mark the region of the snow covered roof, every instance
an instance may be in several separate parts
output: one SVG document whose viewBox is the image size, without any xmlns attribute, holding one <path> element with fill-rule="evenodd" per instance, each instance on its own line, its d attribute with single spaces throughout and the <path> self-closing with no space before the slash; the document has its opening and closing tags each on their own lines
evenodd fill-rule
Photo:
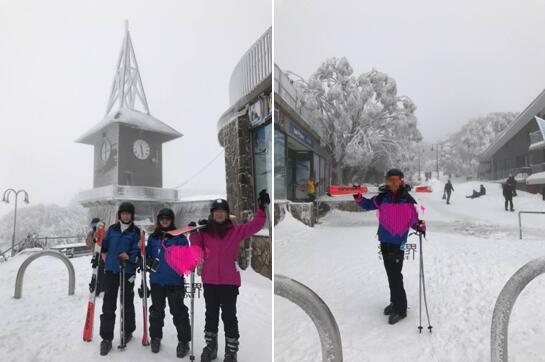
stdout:
<svg viewBox="0 0 545 362">
<path fill-rule="evenodd" d="M 107 127 L 112 124 L 122 124 L 134 128 L 157 133 L 163 135 L 163 142 L 165 142 L 181 137 L 182 134 L 149 114 L 138 111 L 125 108 L 122 108 L 117 111 L 110 113 L 99 123 L 93 127 L 77 139 L 75 142 L 89 144 L 94 144 L 94 140 L 97 134 Z"/>
<path fill-rule="evenodd" d="M 482 161 L 487 161 L 503 146 L 528 124 L 536 118 L 533 118 L 545 109 L 545 90 L 543 90 L 522 113 L 499 135 L 495 142 L 490 145 L 484 152 L 479 155 L 479 159 Z"/>
<path fill-rule="evenodd" d="M 529 185 L 541 184 L 545 184 L 545 172 L 541 172 L 533 174 L 526 178 L 526 183 Z"/>
</svg>

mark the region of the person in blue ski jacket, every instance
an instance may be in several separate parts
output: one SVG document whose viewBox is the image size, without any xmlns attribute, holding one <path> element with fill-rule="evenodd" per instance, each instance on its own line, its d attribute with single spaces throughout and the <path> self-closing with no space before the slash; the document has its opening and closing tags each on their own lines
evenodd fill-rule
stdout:
<svg viewBox="0 0 545 362">
<path fill-rule="evenodd" d="M 386 175 L 386 185 L 381 187 L 378 195 L 368 199 L 359 194 L 354 195 L 355 202 L 364 210 L 377 210 L 377 215 L 379 220 L 378 237 L 390 288 L 390 303 L 384 310 L 384 314 L 389 316 L 388 323 L 393 325 L 406 317 L 407 307 L 406 295 L 403 284 L 402 270 L 405 246 L 410 228 L 425 234 L 426 229 L 424 221 L 419 219 L 414 198 L 409 194 L 410 186 L 405 184 L 403 172 L 397 169 L 390 169 Z"/>
<path fill-rule="evenodd" d="M 133 224 L 135 212 L 134 205 L 128 202 L 123 202 L 119 207 L 117 215 L 118 222 L 109 227 L 104 237 L 101 250 L 102 257 L 104 261 L 104 293 L 102 311 L 100 318 L 100 335 L 102 339 L 100 350 L 100 355 L 107 355 L 111 349 L 114 332 L 118 292 L 120 284 L 121 259 L 125 261 L 125 296 L 124 300 L 125 318 L 125 341 L 129 342 L 135 329 L 134 290 L 134 282 L 135 266 L 139 251 L 138 244 L 140 237 L 140 229 Z"/>
<path fill-rule="evenodd" d="M 178 275 L 167 263 L 165 259 L 165 248 L 176 246 L 189 246 L 188 241 L 184 235 L 172 236 L 166 233 L 175 229 L 175 214 L 171 209 L 165 208 L 158 212 L 155 231 L 149 236 L 146 247 L 146 263 L 151 266 L 150 275 L 151 294 L 152 304 L 150 308 L 149 326 L 151 341 L 151 350 L 154 354 L 159 352 L 161 343 L 165 314 L 166 300 L 168 300 L 169 307 L 177 333 L 178 343 L 176 353 L 178 358 L 183 358 L 188 354 L 191 337 L 191 333 L 188 309 L 184 304 L 185 290 L 184 278 Z"/>
</svg>

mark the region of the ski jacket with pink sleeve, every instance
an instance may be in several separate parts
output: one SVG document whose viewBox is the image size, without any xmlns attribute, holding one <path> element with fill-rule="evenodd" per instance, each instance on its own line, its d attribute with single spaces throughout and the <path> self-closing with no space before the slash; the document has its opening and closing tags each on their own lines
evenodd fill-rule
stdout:
<svg viewBox="0 0 545 362">
<path fill-rule="evenodd" d="M 254 218 L 247 223 L 234 225 L 229 229 L 223 237 L 210 234 L 206 231 L 201 230 L 190 236 L 190 241 L 192 245 L 196 245 L 202 248 L 204 259 L 201 277 L 204 284 L 225 285 L 235 285 L 240 286 L 241 282 L 240 274 L 236 264 L 239 248 L 241 241 L 247 239 L 259 231 L 263 226 L 266 219 L 266 215 L 264 211 L 258 208 Z"/>
</svg>

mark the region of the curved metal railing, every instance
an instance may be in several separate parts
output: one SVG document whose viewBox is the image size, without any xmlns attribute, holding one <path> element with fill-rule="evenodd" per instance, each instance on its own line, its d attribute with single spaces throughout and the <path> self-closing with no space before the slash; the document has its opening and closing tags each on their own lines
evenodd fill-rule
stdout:
<svg viewBox="0 0 545 362">
<path fill-rule="evenodd" d="M 23 262 L 19 268 L 16 279 L 14 298 L 19 300 L 22 296 L 22 291 L 24 274 L 28 266 L 35 260 L 40 257 L 45 256 L 51 256 L 60 259 L 67 267 L 69 276 L 69 280 L 68 295 L 73 295 L 75 291 L 75 273 L 74 268 L 71 262 L 65 255 L 55 251 L 41 251 L 30 256 Z"/>
<path fill-rule="evenodd" d="M 275 274 L 274 281 L 274 293 L 291 301 L 301 307 L 312 320 L 316 327 L 321 341 L 322 360 L 330 362 L 340 362 L 343 360 L 342 351 L 342 344 L 339 329 L 334 317 L 325 302 L 314 292 L 309 288 L 302 284 L 290 278 L 281 275 Z"/>
<path fill-rule="evenodd" d="M 534 279 L 545 272 L 545 257 L 541 257 L 533 260 L 521 267 L 508 281 L 498 296 L 493 313 L 491 329 L 491 362 L 508 362 L 508 330 L 510 315 L 517 298 L 525 287 Z"/>
</svg>

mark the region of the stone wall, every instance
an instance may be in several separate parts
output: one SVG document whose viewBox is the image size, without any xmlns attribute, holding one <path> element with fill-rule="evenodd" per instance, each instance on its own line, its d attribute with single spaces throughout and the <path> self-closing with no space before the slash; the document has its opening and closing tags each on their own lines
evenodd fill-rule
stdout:
<svg viewBox="0 0 545 362">
<path fill-rule="evenodd" d="M 242 115 L 235 121 L 228 124 L 221 130 L 220 137 L 225 150 L 225 162 L 227 193 L 227 197 L 231 210 L 231 214 L 236 216 L 238 222 L 245 222 L 251 218 L 255 209 L 254 200 L 254 180 L 252 172 L 252 143 L 249 119 L 247 115 Z M 270 238 L 255 236 L 252 245 L 252 266 L 255 270 L 268 278 L 272 278 L 272 255 Z M 239 252 L 238 261 L 240 268 L 245 270 L 248 266 L 247 251 L 250 247 L 250 240 L 245 240 L 241 245 Z"/>
</svg>

